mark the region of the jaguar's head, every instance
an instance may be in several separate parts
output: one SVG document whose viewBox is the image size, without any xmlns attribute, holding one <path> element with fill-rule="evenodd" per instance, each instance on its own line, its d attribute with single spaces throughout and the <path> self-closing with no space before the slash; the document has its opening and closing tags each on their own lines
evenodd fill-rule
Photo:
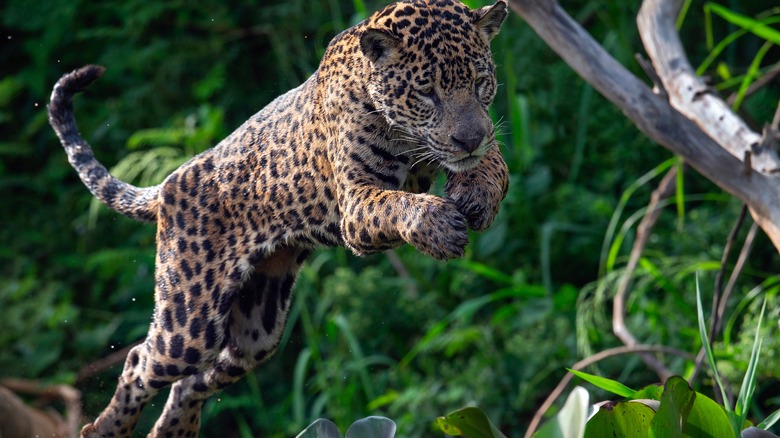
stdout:
<svg viewBox="0 0 780 438">
<path fill-rule="evenodd" d="M 393 130 L 406 146 L 410 155 L 418 160 L 428 161 L 455 172 L 473 168 L 495 141 L 495 129 L 487 110 L 496 93 L 495 67 L 490 49 L 490 42 L 497 33 L 507 14 L 507 3 L 501 0 L 491 6 L 473 10 L 454 0 L 416 0 L 393 4 L 372 16 L 361 36 L 360 42 L 362 51 L 371 63 L 369 94 Z"/>
</svg>

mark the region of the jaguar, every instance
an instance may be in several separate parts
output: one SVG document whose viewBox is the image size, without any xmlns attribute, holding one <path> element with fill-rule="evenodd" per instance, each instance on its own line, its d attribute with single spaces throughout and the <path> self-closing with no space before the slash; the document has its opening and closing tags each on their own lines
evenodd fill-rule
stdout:
<svg viewBox="0 0 780 438">
<path fill-rule="evenodd" d="M 498 86 L 490 44 L 508 14 L 505 0 L 473 10 L 455 0 L 412 0 L 391 4 L 336 36 L 328 46 L 317 70 L 300 86 L 275 99 L 218 144 L 186 162 L 156 186 L 140 188 L 117 179 L 98 161 L 76 126 L 72 98 L 104 74 L 103 66 L 88 65 L 65 75 L 55 84 L 48 107 L 49 120 L 79 177 L 95 197 L 115 211 L 136 220 L 156 223 L 155 305 L 146 340 L 129 351 L 111 403 L 80 433 L 85 437 L 128 437 L 133 431 L 143 407 L 162 389 L 171 386 L 164 409 L 149 435 L 155 437 L 199 435 L 201 407 L 208 398 L 268 359 L 276 350 L 286 322 L 297 272 L 315 247 L 344 246 L 359 256 L 383 251 L 407 243 L 427 255 L 444 260 L 463 256 L 469 230 L 483 230 L 491 225 L 508 190 L 508 173 L 488 110 Z M 428 193 L 439 173 L 444 173 L 444 197 Z"/>
</svg>

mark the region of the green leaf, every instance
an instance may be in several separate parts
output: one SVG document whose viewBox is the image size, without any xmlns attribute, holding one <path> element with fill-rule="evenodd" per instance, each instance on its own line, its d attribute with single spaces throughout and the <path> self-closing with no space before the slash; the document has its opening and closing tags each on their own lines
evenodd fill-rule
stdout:
<svg viewBox="0 0 780 438">
<path fill-rule="evenodd" d="M 754 81 L 760 77 L 760 67 L 764 57 L 767 53 L 775 45 L 769 42 L 765 42 L 756 54 L 741 83 L 735 100 L 732 106 L 732 110 L 736 111 L 740 108 L 750 86 Z"/>
<path fill-rule="evenodd" d="M 476 274 L 493 281 L 509 285 L 514 283 L 514 279 L 510 276 L 491 266 L 478 262 L 467 260 L 457 260 L 452 262 L 454 264 L 459 267 L 466 269 Z"/>
<path fill-rule="evenodd" d="M 660 403 L 660 405 L 650 425 L 650 437 L 673 438 L 681 437 L 683 428 L 687 421 L 687 418 L 695 402 L 696 394 L 682 377 L 677 376 L 673 376 L 666 381 Z"/>
<path fill-rule="evenodd" d="M 589 401 L 589 393 L 583 388 L 578 386 L 570 393 L 563 407 L 560 412 L 533 435 L 534 438 L 582 438 L 584 435 L 588 417 Z"/>
<path fill-rule="evenodd" d="M 506 438 L 506 436 L 495 427 L 483 411 L 475 407 L 467 407 L 451 413 L 444 417 L 437 418 L 437 424 L 441 430 L 449 435 L 456 436 L 465 436 L 469 438 Z"/>
<path fill-rule="evenodd" d="M 651 422 L 655 414 L 653 410 L 647 406 L 641 403 L 629 402 L 607 402 L 601 406 L 599 410 L 588 422 L 585 434 L 585 438 L 619 437 L 624 438 L 647 438 Z"/>
<path fill-rule="evenodd" d="M 697 274 L 696 281 L 697 314 L 700 337 L 707 357 L 710 370 L 720 389 L 726 412 L 730 412 L 731 408 L 728 402 L 728 398 L 718 372 L 715 362 L 714 355 L 711 349 L 706 325 L 703 314 L 703 308 L 701 298 L 701 293 Z"/>
<path fill-rule="evenodd" d="M 683 437 L 734 438 L 734 432 L 730 421 L 723 407 L 710 398 L 703 394 L 697 392 L 693 406 L 688 416 L 687 421 L 683 429 Z"/>
<path fill-rule="evenodd" d="M 629 396 L 628 398 L 632 400 L 639 399 L 647 399 L 656 400 L 660 401 L 662 397 L 664 391 L 664 387 L 659 384 L 651 384 Z"/>
<path fill-rule="evenodd" d="M 766 40 L 775 44 L 780 44 L 780 31 L 777 30 L 759 21 L 743 15 L 734 12 L 716 3 L 708 3 L 706 6 L 716 14 L 728 21 Z"/>
<path fill-rule="evenodd" d="M 609 379 L 570 369 L 566 369 L 576 376 L 602 389 L 623 397 L 630 397 L 637 392 L 619 382 Z"/>
<path fill-rule="evenodd" d="M 677 159 L 673 157 L 658 165 L 633 182 L 622 194 L 611 218 L 602 245 L 599 267 L 599 277 L 603 276 L 614 269 L 622 241 L 613 241 L 621 216 L 631 197 L 637 190 L 654 178 L 664 172 L 676 163 Z"/>
<path fill-rule="evenodd" d="M 379 438 L 392 438 L 395 436 L 396 428 L 396 424 L 391 420 L 387 418 L 378 416 L 371 416 L 357 421 L 352 424 L 347 431 L 345 438 L 362 438 L 366 437 Z"/>
<path fill-rule="evenodd" d="M 715 61 L 728 46 L 742 36 L 749 32 L 743 28 L 730 34 L 719 41 L 696 70 L 696 74 L 700 76 L 704 74 Z M 728 80 L 731 76 L 725 63 L 721 63 L 716 67 L 723 80 Z M 765 25 L 770 25 L 780 22 L 780 17 L 771 16 L 760 21 Z"/>
<path fill-rule="evenodd" d="M 296 436 L 296 438 L 343 438 L 335 423 L 329 420 L 320 418 L 316 420 L 309 426 Z"/>
<path fill-rule="evenodd" d="M 767 429 L 771 427 L 779 420 L 780 420 L 780 409 L 778 409 L 764 419 L 757 427 L 761 428 L 762 429 Z"/>
<path fill-rule="evenodd" d="M 738 417 L 739 424 L 744 424 L 747 417 L 751 402 L 755 391 L 757 367 L 761 349 L 762 341 L 759 336 L 766 307 L 766 297 L 765 297 L 758 320 L 753 344 L 747 370 L 743 380 L 735 408 L 735 412 Z"/>
<path fill-rule="evenodd" d="M 443 432 L 449 436 L 461 436 L 463 435 L 460 429 L 455 426 L 447 421 L 446 417 L 438 417 L 436 420 L 436 424 Z"/>
</svg>

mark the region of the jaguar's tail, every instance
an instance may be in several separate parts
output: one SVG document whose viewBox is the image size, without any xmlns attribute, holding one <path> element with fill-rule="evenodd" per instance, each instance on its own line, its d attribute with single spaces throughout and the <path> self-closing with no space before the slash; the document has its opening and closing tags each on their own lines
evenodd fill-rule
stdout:
<svg viewBox="0 0 780 438">
<path fill-rule="evenodd" d="M 110 175 L 106 168 L 96 159 L 90 147 L 78 131 L 73 113 L 72 96 L 81 91 L 101 76 L 105 70 L 102 66 L 88 65 L 63 76 L 54 87 L 48 109 L 49 121 L 64 147 L 70 162 L 85 185 L 95 197 L 110 208 L 135 220 L 150 222 L 156 221 L 159 207 L 158 197 L 160 186 L 140 188 L 121 181 Z"/>
</svg>

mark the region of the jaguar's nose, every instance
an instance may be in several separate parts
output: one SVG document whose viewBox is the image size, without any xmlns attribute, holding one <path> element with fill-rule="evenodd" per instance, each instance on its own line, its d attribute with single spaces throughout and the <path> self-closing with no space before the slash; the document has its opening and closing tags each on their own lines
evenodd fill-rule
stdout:
<svg viewBox="0 0 780 438">
<path fill-rule="evenodd" d="M 451 143 L 456 147 L 468 153 L 473 153 L 482 143 L 486 133 L 481 129 L 477 129 L 472 131 L 460 130 L 451 136 Z"/>
</svg>

